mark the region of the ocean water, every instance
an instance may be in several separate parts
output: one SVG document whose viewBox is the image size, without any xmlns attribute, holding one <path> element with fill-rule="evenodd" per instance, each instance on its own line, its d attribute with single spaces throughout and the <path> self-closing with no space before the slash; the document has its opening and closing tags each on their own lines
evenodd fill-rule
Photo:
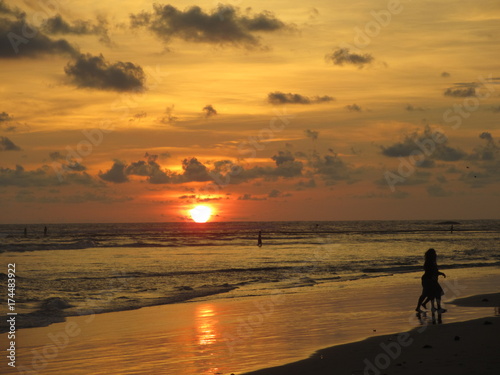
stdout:
<svg viewBox="0 0 500 375">
<path fill-rule="evenodd" d="M 23 225 L 0 225 L 1 278 L 6 279 L 7 263 L 16 263 L 16 307 L 19 314 L 39 311 L 41 304 L 49 298 L 59 297 L 72 306 L 64 309 L 58 305 L 63 315 L 75 315 L 132 309 L 153 305 L 177 303 L 200 298 L 205 300 L 265 295 L 285 290 L 289 293 L 302 293 L 311 289 L 366 278 L 389 277 L 394 274 L 421 271 L 424 252 L 431 247 L 436 249 L 441 270 L 500 265 L 500 220 L 475 220 L 456 223 L 451 233 L 451 225 L 432 221 L 285 222 L 148 223 L 122 224 L 70 224 L 48 225 L 48 235 L 44 237 L 44 226 L 29 226 L 25 238 Z M 258 231 L 262 231 L 263 247 L 257 247 Z M 31 325 L 44 324 L 37 321 Z"/>
</svg>

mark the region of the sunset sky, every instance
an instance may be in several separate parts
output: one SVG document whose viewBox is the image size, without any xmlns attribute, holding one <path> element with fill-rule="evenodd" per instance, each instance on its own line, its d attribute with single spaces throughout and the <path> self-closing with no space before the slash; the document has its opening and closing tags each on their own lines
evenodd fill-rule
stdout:
<svg viewBox="0 0 500 375">
<path fill-rule="evenodd" d="M 496 1 L 431 1 L 239 0 L 219 1 L 53 0 L 0 0 L 0 223 L 127 222 L 185 221 L 189 210 L 199 203 L 211 206 L 217 221 L 420 219 L 499 219 L 500 195 L 500 3 Z"/>
</svg>

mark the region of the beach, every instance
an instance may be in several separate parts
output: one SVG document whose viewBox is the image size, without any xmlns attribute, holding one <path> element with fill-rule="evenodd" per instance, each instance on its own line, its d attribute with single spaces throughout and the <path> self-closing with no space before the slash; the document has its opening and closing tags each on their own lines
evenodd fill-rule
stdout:
<svg viewBox="0 0 500 375">
<path fill-rule="evenodd" d="M 488 365 L 497 363 L 491 357 L 498 352 L 498 319 L 494 317 L 499 295 L 489 296 L 489 302 L 483 302 L 483 294 L 496 293 L 500 284 L 500 272 L 497 266 L 479 269 L 464 269 L 448 271 L 447 283 L 442 283 L 446 293 L 445 301 L 475 295 L 460 305 L 444 303 L 448 311 L 441 316 L 442 324 L 432 324 L 431 314 L 419 321 L 413 310 L 420 291 L 420 273 L 410 273 L 381 278 L 359 279 L 349 283 L 312 287 L 305 293 L 303 288 L 270 291 L 267 296 L 213 299 L 204 296 L 185 303 L 148 307 L 135 310 L 67 317 L 66 321 L 39 328 L 20 329 L 16 335 L 16 369 L 2 364 L 2 373 L 49 374 L 151 374 L 242 374 L 254 371 L 258 374 L 342 374 L 363 373 L 366 359 L 377 364 L 377 355 L 385 352 L 381 344 L 398 342 L 397 332 L 410 332 L 401 346 L 401 352 L 382 373 L 421 373 L 416 364 L 429 366 L 429 372 L 439 369 L 446 374 L 460 366 L 469 374 L 478 361 L 485 362 L 477 374 L 489 374 Z M 3 348 L 7 343 L 6 333 L 1 336 Z"/>
<path fill-rule="evenodd" d="M 318 351 L 308 359 L 282 366 L 247 373 L 244 375 L 283 375 L 316 374 L 314 375 L 347 374 L 427 374 L 431 375 L 446 374 L 497 374 L 500 367 L 500 358 L 498 354 L 500 347 L 498 340 L 500 333 L 500 319 L 497 312 L 497 316 L 441 325 L 425 325 L 406 332 L 375 337 L 349 344 L 341 345 Z M 487 305 L 498 309 L 500 304 L 500 293 L 492 295 L 475 295 L 467 299 L 467 306 L 483 307 Z M 491 303 L 482 302 L 487 298 Z"/>
</svg>

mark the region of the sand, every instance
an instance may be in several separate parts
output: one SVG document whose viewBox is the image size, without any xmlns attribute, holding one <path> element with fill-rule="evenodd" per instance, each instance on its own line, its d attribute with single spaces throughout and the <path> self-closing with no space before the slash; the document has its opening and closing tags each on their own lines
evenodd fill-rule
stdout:
<svg viewBox="0 0 500 375">
<path fill-rule="evenodd" d="M 268 296 L 214 299 L 210 297 L 198 298 L 195 302 L 149 307 L 136 310 L 72 317 L 63 322 L 40 328 L 19 329 L 16 333 L 16 370 L 7 366 L 4 357 L 0 364 L 1 374 L 123 375 L 128 374 L 217 375 L 241 374 L 293 362 L 315 355 L 299 364 L 294 364 L 284 372 L 278 369 L 263 370 L 259 374 L 322 374 L 344 374 L 363 373 L 364 359 L 375 362 L 378 354 L 383 353 L 380 340 L 394 340 L 394 334 L 422 327 L 413 310 L 420 291 L 420 273 L 414 273 L 321 286 L 276 291 L 271 289 Z M 444 304 L 449 311 L 442 316 L 443 324 L 426 326 L 424 332 L 411 332 L 412 344 L 402 348 L 400 356 L 391 360 L 390 367 L 379 373 L 421 371 L 415 365 L 460 366 L 456 358 L 476 366 L 474 361 L 497 364 L 488 358 L 490 347 L 498 351 L 498 344 L 488 337 L 498 338 L 499 319 L 488 317 L 495 314 L 495 293 L 500 285 L 500 270 L 496 268 L 449 271 L 446 287 L 447 299 L 477 295 L 457 302 L 464 305 Z M 7 348 L 6 333 L 0 336 L 1 348 Z M 489 369 L 481 368 L 479 374 L 488 374 Z M 493 324 L 483 325 L 484 317 Z M 432 323 L 430 313 L 425 321 Z"/>
<path fill-rule="evenodd" d="M 457 323 L 425 325 L 403 333 L 373 337 L 359 342 L 337 346 L 318 351 L 308 359 L 282 366 L 251 372 L 245 375 L 298 375 L 311 374 L 318 375 L 347 374 L 424 374 L 429 375 L 458 374 L 497 374 L 500 367 L 500 318 L 496 316 Z M 485 307 L 485 305 L 498 309 L 500 305 L 500 293 L 495 294 L 477 295 L 455 301 L 459 305 Z"/>
</svg>

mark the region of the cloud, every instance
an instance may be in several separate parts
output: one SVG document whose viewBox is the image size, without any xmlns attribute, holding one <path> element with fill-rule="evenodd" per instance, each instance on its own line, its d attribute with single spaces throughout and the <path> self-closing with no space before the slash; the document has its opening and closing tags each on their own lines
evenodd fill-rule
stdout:
<svg viewBox="0 0 500 375">
<path fill-rule="evenodd" d="M 145 89 L 145 74 L 141 66 L 128 62 L 123 62 L 119 61 L 112 64 L 107 62 L 102 55 L 96 56 L 89 54 L 82 54 L 77 58 L 65 67 L 65 72 L 73 84 L 81 88 L 91 88 L 103 90 L 110 90 L 122 92 L 127 91 L 141 91 Z"/>
<path fill-rule="evenodd" d="M 158 155 L 151 155 L 147 153 L 145 155 L 148 161 L 140 161 L 134 162 L 127 166 L 125 173 L 127 175 L 145 176 L 148 177 L 148 181 L 153 184 L 163 184 L 172 182 L 170 174 L 168 171 L 162 169 L 160 165 L 155 161 L 158 159 Z"/>
<path fill-rule="evenodd" d="M 479 135 L 479 138 L 486 141 L 486 146 L 480 146 L 475 148 L 473 153 L 469 156 L 468 160 L 478 161 L 493 162 L 497 160 L 500 161 L 500 146 L 497 145 L 491 133 L 487 132 L 484 132 Z"/>
<path fill-rule="evenodd" d="M 265 200 L 268 198 L 262 197 L 257 197 L 253 196 L 250 194 L 247 193 L 237 198 L 239 200 L 247 200 L 260 201 Z"/>
<path fill-rule="evenodd" d="M 492 142 L 493 142 L 493 138 L 491 134 L 492 133 L 486 132 L 484 132 L 480 134 L 479 137 L 481 139 L 487 140 L 489 143 Z"/>
<path fill-rule="evenodd" d="M 1 112 L 0 115 L 0 130 L 2 130 L 6 132 L 14 132 L 19 130 L 24 129 L 25 131 L 30 130 L 30 126 L 25 123 L 20 123 L 14 120 L 13 116 L 12 116 L 5 112 Z"/>
<path fill-rule="evenodd" d="M 424 184 L 428 183 L 433 174 L 423 171 L 417 170 L 409 176 L 404 178 L 402 181 L 398 181 L 398 186 L 412 186 Z M 387 187 L 388 185 L 388 181 L 385 176 L 384 177 L 375 181 L 376 184 L 380 186 Z M 396 169 L 391 171 L 385 171 L 392 175 L 400 176 L 399 172 Z"/>
<path fill-rule="evenodd" d="M 476 96 L 476 91 L 474 87 L 468 87 L 464 88 L 449 88 L 445 90 L 444 95 L 444 96 L 457 97 L 469 97 Z"/>
<path fill-rule="evenodd" d="M 205 113 L 205 116 L 206 118 L 217 115 L 217 111 L 215 109 L 212 105 L 207 105 L 202 109 Z"/>
<path fill-rule="evenodd" d="M 171 5 L 153 4 L 153 12 L 144 12 L 130 15 L 132 28 L 145 27 L 166 43 L 175 38 L 191 42 L 251 47 L 260 46 L 260 39 L 254 34 L 260 32 L 274 32 L 288 28 L 284 23 L 275 17 L 273 13 L 266 11 L 251 15 L 248 11 L 245 16 L 240 13 L 239 9 L 232 6 L 220 4 L 210 12 L 206 12 L 198 6 L 192 6 L 183 11 L 178 9 Z"/>
<path fill-rule="evenodd" d="M 6 137 L 0 136 L 0 152 L 3 151 L 21 151 L 21 148 L 13 143 L 10 139 Z"/>
<path fill-rule="evenodd" d="M 284 193 L 278 190 L 274 189 L 272 191 L 268 193 L 268 198 L 280 198 L 292 196 L 292 194 L 286 193 Z"/>
<path fill-rule="evenodd" d="M 446 78 L 451 76 L 451 74 L 445 71 L 441 73 L 441 77 Z"/>
<path fill-rule="evenodd" d="M 336 181 L 345 180 L 350 180 L 352 171 L 346 163 L 336 154 L 331 155 L 329 154 L 321 156 L 319 154 L 315 154 L 312 159 L 311 163 L 310 163 L 314 170 L 314 173 L 322 176 L 325 181 L 329 184 L 331 184 Z"/>
<path fill-rule="evenodd" d="M 318 139 L 319 133 L 318 131 L 315 131 L 307 129 L 306 131 L 305 129 L 305 133 L 307 137 L 314 141 Z"/>
<path fill-rule="evenodd" d="M 165 116 L 160 119 L 160 122 L 164 124 L 171 124 L 175 123 L 178 119 L 178 117 L 176 117 L 173 115 L 173 111 L 175 107 L 174 105 L 171 106 L 166 108 L 165 112 Z"/>
<path fill-rule="evenodd" d="M 23 12 L 16 7 L 17 8 L 10 8 L 7 4 L 6 5 L 4 0 L 0 0 L 0 14 L 13 15 L 11 16 L 20 17 L 24 17 L 25 15 Z"/>
<path fill-rule="evenodd" d="M 27 190 L 20 190 L 15 197 L 16 201 L 20 202 L 39 203 L 46 203 L 51 204 L 55 203 L 74 204 L 78 204 L 90 202 L 110 203 L 130 201 L 134 199 L 130 197 L 112 197 L 105 194 L 101 194 L 93 192 L 84 192 L 84 193 L 66 196 L 45 196 L 47 195 L 37 196 L 32 192 Z"/>
<path fill-rule="evenodd" d="M 302 172 L 303 166 L 302 162 L 296 161 L 294 156 L 292 155 L 290 151 L 286 150 L 287 151 L 279 151 L 277 155 L 270 158 L 275 161 L 276 165 L 275 169 L 269 172 L 268 174 L 283 177 L 294 177 L 301 176 Z"/>
<path fill-rule="evenodd" d="M 332 97 L 328 96 L 319 96 L 309 97 L 298 94 L 286 93 L 277 91 L 268 94 L 268 102 L 275 105 L 282 104 L 313 104 L 329 102 L 336 100 Z"/>
<path fill-rule="evenodd" d="M 412 133 L 405 136 L 402 142 L 398 142 L 388 147 L 381 146 L 383 156 L 384 155 L 390 157 L 407 157 L 413 154 L 421 154 L 425 152 L 426 156 L 426 159 L 432 159 L 444 161 L 455 161 L 464 159 L 467 155 L 464 151 L 447 146 L 448 140 L 441 132 L 432 129 L 428 126 L 426 126 L 421 134 L 417 132 Z M 439 143 L 433 140 L 435 139 L 439 139 Z M 426 150 L 422 151 L 422 147 Z M 428 163 L 426 166 L 429 167 Z"/>
<path fill-rule="evenodd" d="M 84 172 L 83 173 L 69 172 L 64 175 L 64 179 L 60 180 L 51 167 L 45 165 L 35 170 L 28 171 L 18 164 L 15 169 L 5 168 L 0 168 L 0 186 L 14 186 L 25 187 L 34 186 L 38 187 L 45 186 L 55 186 L 71 184 L 85 185 L 94 187 L 99 185 L 91 176 Z"/>
<path fill-rule="evenodd" d="M 316 188 L 317 186 L 317 185 L 314 179 L 311 179 L 307 181 L 299 181 L 295 186 L 296 190 L 298 190 L 298 191 L 307 189 Z"/>
<path fill-rule="evenodd" d="M 351 112 L 362 112 L 363 110 L 360 106 L 354 103 L 355 104 L 345 106 L 346 109 Z"/>
<path fill-rule="evenodd" d="M 129 180 L 125 172 L 126 168 L 126 164 L 120 161 L 115 161 L 111 168 L 107 171 L 103 173 L 100 171 L 99 176 L 102 180 L 114 183 L 121 183 L 128 182 Z"/>
<path fill-rule="evenodd" d="M 213 180 L 208 173 L 207 167 L 200 162 L 194 157 L 191 158 L 187 158 L 182 161 L 182 167 L 184 171 L 181 177 L 181 182 L 190 182 L 195 181 L 200 182 Z"/>
<path fill-rule="evenodd" d="M 0 122 L 12 121 L 13 119 L 13 117 L 9 115 L 9 114 L 5 112 L 1 112 L 0 115 Z"/>
<path fill-rule="evenodd" d="M 15 20 L 8 18 L 0 17 L 0 58 L 10 58 L 37 57 L 43 55 L 64 55 L 77 56 L 79 51 L 64 39 L 54 40 L 48 37 L 35 27 L 27 23 L 24 13 Z M 24 36 L 29 36 L 34 35 L 31 39 Z"/>
<path fill-rule="evenodd" d="M 421 107 L 414 107 L 414 106 L 410 104 L 407 104 L 406 108 L 405 106 L 405 110 L 409 112 L 418 111 L 426 111 Z"/>
<path fill-rule="evenodd" d="M 329 54 L 325 56 L 326 62 L 331 61 L 335 65 L 341 66 L 348 65 L 354 65 L 362 68 L 366 65 L 370 64 L 374 61 L 374 57 L 370 54 L 361 54 L 353 53 L 347 48 L 340 48 Z"/>
<path fill-rule="evenodd" d="M 107 21 L 102 18 L 97 17 L 97 24 L 94 24 L 89 21 L 77 20 L 72 24 L 63 19 L 61 15 L 57 14 L 56 16 L 46 19 L 41 28 L 45 33 L 54 35 L 57 34 L 89 35 L 96 35 L 100 36 L 100 41 L 109 45 L 111 42 L 108 34 Z"/>
<path fill-rule="evenodd" d="M 429 196 L 436 197 L 442 197 L 451 196 L 453 192 L 449 191 L 445 191 L 443 187 L 440 185 L 435 184 L 427 187 L 427 191 L 429 195 Z"/>
</svg>

